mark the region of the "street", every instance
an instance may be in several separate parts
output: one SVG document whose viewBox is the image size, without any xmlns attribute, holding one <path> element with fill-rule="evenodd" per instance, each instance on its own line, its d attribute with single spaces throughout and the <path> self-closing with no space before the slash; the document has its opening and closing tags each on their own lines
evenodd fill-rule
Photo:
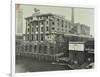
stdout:
<svg viewBox="0 0 100 77">
<path fill-rule="evenodd" d="M 68 66 L 61 65 L 55 64 L 50 63 L 52 62 L 47 62 L 35 60 L 31 58 L 23 57 L 17 57 L 16 59 L 16 63 L 15 72 L 18 73 L 30 72 L 34 72 L 45 71 L 50 71 L 63 70 L 69 70 Z"/>
</svg>

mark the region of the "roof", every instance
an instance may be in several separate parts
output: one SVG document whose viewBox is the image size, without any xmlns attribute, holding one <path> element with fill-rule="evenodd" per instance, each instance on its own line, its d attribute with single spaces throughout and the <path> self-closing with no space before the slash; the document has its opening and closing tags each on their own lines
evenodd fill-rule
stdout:
<svg viewBox="0 0 100 77">
<path fill-rule="evenodd" d="M 46 13 L 44 14 L 34 14 L 30 16 L 25 18 L 26 19 L 31 18 L 35 16 L 57 16 L 61 18 L 64 18 L 64 16 L 55 14 L 50 13 Z"/>
<path fill-rule="evenodd" d="M 74 36 L 78 37 L 89 38 L 93 39 L 94 38 L 90 35 L 81 35 L 73 34 L 69 33 L 68 35 L 67 33 L 63 35 L 68 36 Z"/>
</svg>

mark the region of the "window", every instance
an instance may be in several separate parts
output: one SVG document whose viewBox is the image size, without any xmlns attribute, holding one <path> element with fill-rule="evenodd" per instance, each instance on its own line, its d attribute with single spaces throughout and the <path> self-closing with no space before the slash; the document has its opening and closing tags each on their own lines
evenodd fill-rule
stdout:
<svg viewBox="0 0 100 77">
<path fill-rule="evenodd" d="M 38 40 L 38 34 L 36 34 L 36 40 Z"/>
<path fill-rule="evenodd" d="M 39 54 L 42 48 L 41 44 L 39 47 Z"/>
<path fill-rule="evenodd" d="M 37 47 L 38 46 L 34 45 L 34 52 L 36 52 Z"/>
<path fill-rule="evenodd" d="M 46 18 L 48 19 L 48 15 Z"/>
<path fill-rule="evenodd" d="M 40 19 L 42 18 L 40 17 L 39 17 Z"/>
<path fill-rule="evenodd" d="M 56 20 L 59 22 L 59 19 Z"/>
<path fill-rule="evenodd" d="M 26 44 L 25 46 L 25 51 L 29 50 L 28 49 L 28 46 Z"/>
<path fill-rule="evenodd" d="M 52 29 L 53 30 L 55 30 L 54 26 Z"/>
<path fill-rule="evenodd" d="M 47 26 L 46 29 L 47 32 L 49 30 Z"/>
<path fill-rule="evenodd" d="M 27 20 L 29 23 L 29 18 Z"/>
<path fill-rule="evenodd" d="M 41 34 L 41 41 L 43 41 L 43 34 Z"/>
<path fill-rule="evenodd" d="M 28 25 L 29 26 L 30 26 L 29 22 Z"/>
<path fill-rule="evenodd" d="M 44 28 L 42 26 L 41 28 L 41 32 L 43 32 Z"/>
<path fill-rule="evenodd" d="M 48 20 L 47 23 L 48 25 Z"/>
<path fill-rule="evenodd" d="M 63 28 L 63 23 L 62 26 Z"/>
<path fill-rule="evenodd" d="M 29 52 L 32 52 L 32 45 L 30 45 L 29 48 Z"/>
<path fill-rule="evenodd" d="M 40 17 L 36 16 L 37 19 L 40 19 L 38 18 Z"/>
<path fill-rule="evenodd" d="M 28 31 L 29 33 L 29 29 L 28 27 Z"/>
<path fill-rule="evenodd" d="M 34 29 L 32 26 L 32 31 L 33 33 Z"/>
<path fill-rule="evenodd" d="M 51 53 L 52 55 L 54 51 L 52 46 L 50 46 Z"/>
<path fill-rule="evenodd" d="M 64 29 L 61 30 L 64 31 Z"/>
<path fill-rule="evenodd" d="M 42 20 L 41 25 L 44 25 L 44 22 Z"/>
<path fill-rule="evenodd" d="M 38 26 L 36 29 L 37 33 L 38 31 Z"/>
<path fill-rule="evenodd" d="M 52 22 L 52 25 L 54 25 L 54 22 Z"/>
<path fill-rule="evenodd" d="M 41 19 L 42 19 L 41 15 L 40 18 Z"/>
<path fill-rule="evenodd" d="M 38 22 L 35 22 L 36 25 L 38 25 Z"/>
<path fill-rule="evenodd" d="M 67 28 L 67 24 L 65 27 Z"/>
<path fill-rule="evenodd" d="M 47 50 L 47 46 L 44 46 L 44 52 L 45 54 Z"/>
<path fill-rule="evenodd" d="M 29 22 L 26 22 L 26 26 L 28 23 Z"/>
<path fill-rule="evenodd" d="M 59 27 L 59 22 L 57 24 Z"/>
<path fill-rule="evenodd" d="M 62 25 L 64 23 L 63 19 L 62 21 Z"/>
<path fill-rule="evenodd" d="M 31 20 L 33 19 L 32 17 Z"/>
<path fill-rule="evenodd" d="M 57 24 L 59 27 L 59 19 L 57 19 Z"/>
<path fill-rule="evenodd" d="M 27 40 L 29 40 L 29 33 L 27 36 Z"/>
<path fill-rule="evenodd" d="M 32 35 L 32 41 L 33 39 L 33 33 Z"/>
<path fill-rule="evenodd" d="M 71 23 L 69 23 L 69 28 L 71 28 Z"/>
<path fill-rule="evenodd" d="M 63 26 L 64 22 L 62 19 L 62 28 L 64 25 Z"/>
</svg>

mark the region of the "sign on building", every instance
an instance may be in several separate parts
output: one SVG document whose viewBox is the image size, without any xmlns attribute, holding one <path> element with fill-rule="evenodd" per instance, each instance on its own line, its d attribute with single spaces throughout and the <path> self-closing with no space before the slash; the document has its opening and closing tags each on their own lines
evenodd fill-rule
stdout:
<svg viewBox="0 0 100 77">
<path fill-rule="evenodd" d="M 69 42 L 69 50 L 80 51 L 84 51 L 84 43 L 82 42 Z"/>
</svg>

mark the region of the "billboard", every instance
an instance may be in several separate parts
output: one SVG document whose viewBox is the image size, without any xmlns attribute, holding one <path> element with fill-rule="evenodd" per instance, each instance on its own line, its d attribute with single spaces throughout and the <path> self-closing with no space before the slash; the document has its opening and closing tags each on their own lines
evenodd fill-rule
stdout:
<svg viewBox="0 0 100 77">
<path fill-rule="evenodd" d="M 73 42 L 69 42 L 69 50 L 82 51 L 84 51 L 84 43 Z"/>
</svg>

